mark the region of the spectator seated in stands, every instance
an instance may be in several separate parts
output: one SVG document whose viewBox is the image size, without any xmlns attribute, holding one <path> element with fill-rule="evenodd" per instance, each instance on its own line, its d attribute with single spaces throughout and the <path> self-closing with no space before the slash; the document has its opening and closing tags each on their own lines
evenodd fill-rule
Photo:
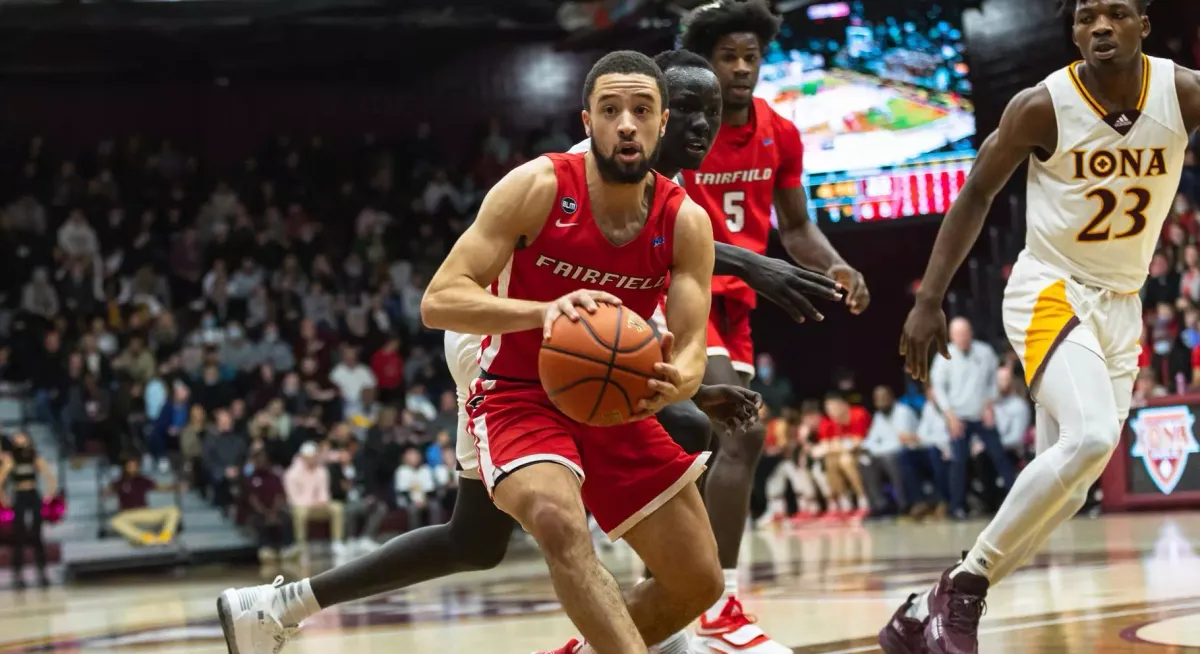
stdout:
<svg viewBox="0 0 1200 654">
<path fill-rule="evenodd" d="M 1003 446 L 1013 462 L 1022 465 L 1031 458 L 1028 445 L 1028 437 L 1032 420 L 1030 404 L 1026 397 L 1022 384 L 1015 378 L 1012 369 L 1002 366 L 996 373 L 997 377 L 996 383 L 999 396 L 994 405 L 995 423 Z"/>
<path fill-rule="evenodd" d="M 819 426 L 819 437 L 823 452 L 824 467 L 832 494 L 826 514 L 831 518 L 854 517 L 861 518 L 869 514 L 869 505 L 860 474 L 858 457 L 870 426 L 871 418 L 863 407 L 851 405 L 840 393 L 830 393 L 825 400 L 825 417 Z M 850 495 L 851 491 L 857 499 L 857 507 Z"/>
<path fill-rule="evenodd" d="M 300 554 L 300 548 L 293 544 L 293 525 L 288 509 L 283 482 L 273 469 L 265 449 L 258 449 L 251 456 L 252 469 L 243 483 L 249 525 L 255 533 L 259 548 L 258 555 L 261 563 L 270 563 L 280 558 L 292 558 Z"/>
<path fill-rule="evenodd" d="M 897 402 L 892 390 L 885 386 L 877 386 L 873 393 L 873 402 L 876 410 L 862 448 L 869 454 L 870 463 L 862 467 L 863 480 L 871 501 L 873 514 L 882 514 L 887 512 L 891 503 L 883 490 L 885 478 L 890 483 L 896 510 L 901 515 L 908 514 L 915 509 L 914 503 L 919 494 L 916 486 L 918 482 L 907 453 L 918 444 L 917 430 L 919 421 L 916 413 L 908 406 Z"/>
<path fill-rule="evenodd" d="M 208 474 L 208 481 L 213 491 L 213 503 L 219 508 L 227 512 L 231 508 L 234 500 L 233 492 L 239 483 L 243 467 L 246 461 L 249 440 L 245 434 L 235 429 L 234 419 L 230 409 L 220 408 L 215 413 L 215 432 L 209 435 L 204 442 L 204 464 Z"/>
<path fill-rule="evenodd" d="M 924 492 L 929 486 L 923 481 L 920 486 L 925 501 L 934 504 L 932 515 L 939 519 L 946 517 L 951 499 L 949 487 L 950 436 L 946 418 L 937 403 L 934 391 L 931 385 L 925 388 L 926 397 L 917 430 L 919 441 L 917 452 L 924 451 L 924 462 L 918 456 L 913 460 L 919 474 L 932 481 L 932 492 Z"/>
<path fill-rule="evenodd" d="M 344 542 L 344 507 L 342 503 L 334 501 L 331 495 L 331 482 L 328 469 L 323 462 L 319 446 L 313 442 L 307 442 L 302 445 L 298 454 L 284 476 L 284 487 L 292 515 L 294 532 L 297 545 L 307 551 L 308 520 L 313 519 L 329 520 L 334 556 L 343 558 L 347 552 Z"/>
<path fill-rule="evenodd" d="M 423 525 L 422 517 L 427 515 L 430 523 L 439 523 L 441 517 L 440 508 L 436 502 L 431 502 L 437 488 L 432 469 L 425 461 L 419 449 L 410 447 L 403 452 L 401 465 L 397 469 L 395 475 L 396 506 L 409 512 L 409 529 L 415 529 Z"/>
<path fill-rule="evenodd" d="M 177 484 L 161 484 L 143 475 L 138 457 L 132 456 L 125 461 L 122 473 L 106 490 L 106 495 L 116 494 L 118 501 L 119 510 L 109 523 L 110 528 L 127 539 L 132 545 L 164 545 L 172 542 L 180 521 L 180 509 L 176 506 L 152 508 L 148 505 L 147 494 L 152 491 L 176 491 Z"/>
<path fill-rule="evenodd" d="M 355 538 L 349 549 L 354 553 L 366 553 L 377 549 L 380 529 L 390 510 L 385 498 L 375 496 L 368 478 L 373 469 L 360 449 L 358 439 L 351 438 L 345 443 L 345 447 L 337 451 L 333 461 L 328 464 L 332 487 L 332 501 L 344 503 L 347 533 Z"/>
<path fill-rule="evenodd" d="M 180 439 L 183 431 L 191 419 L 190 390 L 181 380 L 172 385 L 170 401 L 163 405 L 150 427 L 148 446 L 150 456 L 158 462 L 160 472 L 165 473 L 169 468 L 168 453 L 180 451 Z M 202 407 L 194 406 L 203 411 Z"/>
<path fill-rule="evenodd" d="M 453 447 L 440 449 L 441 460 L 432 466 L 434 482 L 438 489 L 437 496 L 443 516 L 451 514 L 458 495 L 458 477 L 456 473 L 457 459 Z"/>
<path fill-rule="evenodd" d="M 760 411 L 760 419 L 766 423 L 767 440 L 764 447 L 763 458 L 767 463 L 759 465 L 772 470 L 763 483 L 763 492 L 767 502 L 767 509 L 759 519 L 758 526 L 765 526 L 780 522 L 790 517 L 798 521 L 814 517 L 819 510 L 814 483 L 808 468 L 808 455 L 801 443 L 801 421 L 798 413 L 789 408 L 785 408 L 782 416 L 768 419 L 770 410 L 765 402 Z M 789 484 L 796 497 L 799 510 L 793 517 L 787 514 L 786 491 Z M 816 412 L 820 415 L 819 407 Z"/>
<path fill-rule="evenodd" d="M 370 367 L 359 362 L 357 348 L 347 345 L 342 347 L 342 358 L 340 363 L 331 371 L 329 379 L 337 388 L 342 401 L 343 415 L 334 416 L 335 419 L 349 419 L 357 415 L 362 415 L 368 410 L 363 405 L 363 391 L 367 389 L 374 389 L 377 383 L 376 378 Z"/>
<path fill-rule="evenodd" d="M 806 400 L 801 403 L 795 439 L 797 477 L 794 481 L 793 490 L 797 494 L 798 512 L 792 517 L 795 522 L 804 522 L 817 517 L 820 513 L 822 505 L 827 505 L 833 496 L 830 490 L 827 476 L 824 469 L 823 450 L 819 449 L 819 429 L 824 417 L 821 403 L 815 400 Z"/>
<path fill-rule="evenodd" d="M 207 496 L 209 485 L 209 479 L 204 463 L 204 443 L 209 430 L 208 415 L 202 405 L 192 404 L 189 411 L 189 418 L 187 423 L 179 432 L 179 443 L 181 462 L 181 468 L 192 489 L 198 492 L 203 496 Z"/>
</svg>

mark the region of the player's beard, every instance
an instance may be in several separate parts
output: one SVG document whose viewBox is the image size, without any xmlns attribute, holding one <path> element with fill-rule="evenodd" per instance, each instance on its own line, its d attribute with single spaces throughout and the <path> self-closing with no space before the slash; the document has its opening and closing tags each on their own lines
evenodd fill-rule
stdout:
<svg viewBox="0 0 1200 654">
<path fill-rule="evenodd" d="M 602 154 L 599 149 L 593 148 L 592 153 L 595 158 L 598 170 L 601 176 L 605 181 L 618 184 L 636 184 L 643 180 L 648 172 L 654 169 L 661 149 L 662 137 L 660 136 L 656 141 L 652 150 L 648 153 L 643 153 L 643 157 L 638 162 L 631 164 L 627 164 L 616 159 L 616 152 L 619 148 L 620 144 L 615 148 L 611 156 Z"/>
</svg>

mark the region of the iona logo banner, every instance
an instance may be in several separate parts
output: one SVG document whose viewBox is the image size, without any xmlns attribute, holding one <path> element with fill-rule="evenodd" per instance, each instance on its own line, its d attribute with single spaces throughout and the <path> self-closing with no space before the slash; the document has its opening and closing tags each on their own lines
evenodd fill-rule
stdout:
<svg viewBox="0 0 1200 654">
<path fill-rule="evenodd" d="M 1141 458 L 1151 479 L 1164 494 L 1171 494 L 1181 478 L 1190 455 L 1200 451 L 1200 446 L 1193 432 L 1195 418 L 1188 406 L 1172 406 L 1167 407 L 1143 409 L 1129 422 L 1136 438 L 1131 452 L 1132 456 Z"/>
</svg>

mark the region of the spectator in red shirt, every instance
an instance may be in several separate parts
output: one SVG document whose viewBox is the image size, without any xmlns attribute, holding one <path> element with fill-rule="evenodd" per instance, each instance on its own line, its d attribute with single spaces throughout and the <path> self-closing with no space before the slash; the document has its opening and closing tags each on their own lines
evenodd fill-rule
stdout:
<svg viewBox="0 0 1200 654">
<path fill-rule="evenodd" d="M 281 549 L 285 558 L 289 558 L 300 553 L 299 549 L 292 546 L 293 540 L 292 525 L 288 510 L 284 486 L 281 477 L 272 469 L 267 451 L 263 448 L 258 448 L 251 457 L 253 471 L 244 480 L 244 492 L 247 499 L 248 521 L 257 536 L 259 544 L 259 558 L 261 563 L 269 563 L 279 558 Z"/>
<path fill-rule="evenodd" d="M 399 352 L 400 342 L 398 337 L 393 336 L 377 351 L 371 357 L 370 366 L 376 378 L 379 400 L 386 404 L 390 403 L 402 397 L 404 393 L 403 385 L 404 379 L 404 362 Z"/>
<path fill-rule="evenodd" d="M 871 424 L 871 417 L 863 407 L 851 405 L 841 394 L 833 393 L 826 396 L 825 403 L 825 415 L 818 429 L 820 443 L 824 451 L 824 462 L 832 497 L 826 515 L 830 517 L 852 517 L 860 519 L 869 513 L 869 505 L 858 466 L 858 454 Z M 857 510 L 847 491 L 847 484 L 857 499 Z"/>
<path fill-rule="evenodd" d="M 141 474 L 139 458 L 132 457 L 125 461 L 123 473 L 106 491 L 106 495 L 117 495 L 119 511 L 110 521 L 111 530 L 125 537 L 132 545 L 165 545 L 172 541 L 180 520 L 180 509 L 175 506 L 152 508 L 148 507 L 147 494 L 152 491 L 173 491 L 176 485 L 161 484 Z"/>
</svg>

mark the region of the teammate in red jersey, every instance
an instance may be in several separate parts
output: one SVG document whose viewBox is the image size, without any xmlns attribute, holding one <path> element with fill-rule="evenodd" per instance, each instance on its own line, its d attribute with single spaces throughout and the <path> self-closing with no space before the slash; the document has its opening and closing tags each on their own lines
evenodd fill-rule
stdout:
<svg viewBox="0 0 1200 654">
<path fill-rule="evenodd" d="M 801 266 L 830 275 L 846 289 L 846 303 L 856 315 L 867 307 L 870 298 L 861 275 L 842 259 L 809 218 L 805 191 L 801 182 L 803 148 L 797 128 L 753 95 L 765 47 L 774 39 L 781 22 L 764 0 L 720 0 L 699 7 L 686 19 L 681 47 L 709 58 L 723 89 L 722 125 L 712 149 L 698 170 L 684 172 L 683 184 L 692 199 L 706 209 L 712 221 L 715 240 L 766 253 L 772 204 L 776 211 L 782 242 L 789 255 Z M 722 653 L 782 654 L 791 650 L 769 639 L 742 610 L 737 597 L 737 559 L 747 519 L 755 469 L 766 436 L 762 424 L 739 433 L 718 429 L 717 448 L 705 491 L 706 505 L 717 538 L 726 581 L 726 596 L 702 616 L 698 633 L 701 651 Z M 715 276 L 708 334 L 709 361 L 705 383 L 748 383 L 754 372 L 749 318 L 756 296 L 741 280 Z"/>
<path fill-rule="evenodd" d="M 574 423 L 554 408 L 537 378 L 538 350 L 554 319 L 594 310 L 597 302 L 621 303 L 645 317 L 654 311 L 669 274 L 669 332 L 663 336 L 664 362 L 656 366 L 655 395 L 641 402 L 641 415 L 649 416 L 671 403 L 692 397 L 705 371 L 705 331 L 714 254 L 709 217 L 677 186 L 652 170 L 667 118 L 665 77 L 652 60 L 641 54 L 620 51 L 603 57 L 586 77 L 583 121 L 595 148 L 585 155 L 546 155 L 511 172 L 487 194 L 475 224 L 458 241 L 428 287 L 422 306 L 423 321 L 431 328 L 486 335 L 481 354 L 482 375 L 475 383 L 467 409 L 479 453 L 481 474 L 497 505 L 518 520 L 539 542 L 564 609 L 596 652 L 638 653 L 680 631 L 720 594 L 721 580 L 714 539 L 696 485 L 708 455 L 687 455 L 653 417 L 614 427 L 596 428 Z M 657 575 L 633 589 L 627 605 L 617 585 L 595 556 L 584 510 L 585 503 L 609 537 L 625 539 Z"/>
</svg>

